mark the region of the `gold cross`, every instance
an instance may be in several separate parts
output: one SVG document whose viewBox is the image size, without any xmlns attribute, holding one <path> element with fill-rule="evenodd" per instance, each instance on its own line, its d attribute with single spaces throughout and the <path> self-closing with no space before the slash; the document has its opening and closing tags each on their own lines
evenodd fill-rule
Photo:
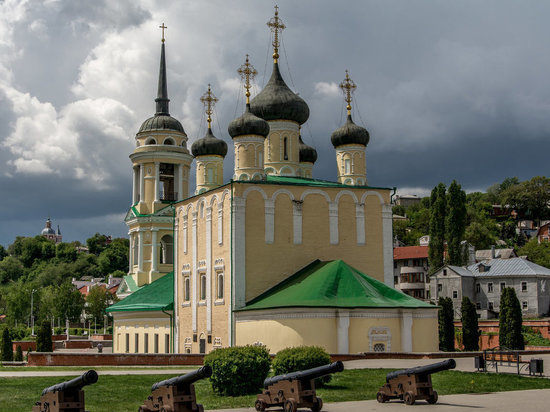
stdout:
<svg viewBox="0 0 550 412">
<path fill-rule="evenodd" d="M 253 66 L 249 62 L 249 56 L 247 53 L 245 62 L 237 71 L 241 77 L 244 82 L 244 86 L 246 90 L 246 104 L 249 104 L 250 91 L 251 86 L 250 81 L 254 79 L 257 74 L 257 72 Z"/>
<path fill-rule="evenodd" d="M 213 112 L 213 108 L 215 104 L 218 100 L 211 91 L 211 86 L 212 85 L 208 84 L 208 89 L 206 93 L 201 96 L 200 100 L 206 108 L 206 113 L 208 117 L 207 120 L 209 130 L 211 127 L 211 120 L 212 122 L 211 116 Z"/>
<path fill-rule="evenodd" d="M 163 25 L 165 24 L 163 22 L 161 26 L 158 27 L 162 29 L 162 40 L 163 44 L 165 42 L 164 31 L 166 28 L 167 30 L 167 26 Z"/>
<path fill-rule="evenodd" d="M 278 7 L 276 4 L 275 9 L 275 16 L 266 24 L 271 30 L 274 34 L 273 46 L 274 48 L 273 58 L 275 63 L 276 63 L 279 57 L 278 51 L 279 45 L 279 32 L 285 29 L 286 27 L 278 17 Z"/>
<path fill-rule="evenodd" d="M 339 86 L 342 90 L 344 94 L 345 98 L 345 100 L 347 103 L 347 107 L 348 115 L 351 114 L 351 108 L 352 94 L 356 88 L 357 87 L 355 83 L 350 79 L 348 70 L 346 70 L 346 78 L 341 82 Z"/>
</svg>

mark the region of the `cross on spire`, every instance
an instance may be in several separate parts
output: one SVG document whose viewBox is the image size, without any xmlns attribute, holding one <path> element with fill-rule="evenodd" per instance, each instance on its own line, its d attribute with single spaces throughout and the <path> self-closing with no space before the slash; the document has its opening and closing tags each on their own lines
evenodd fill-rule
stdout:
<svg viewBox="0 0 550 412">
<path fill-rule="evenodd" d="M 164 33 L 165 29 L 167 29 L 167 25 L 166 27 L 164 23 L 163 22 L 161 26 L 158 27 L 162 29 L 162 41 L 164 44 L 165 40 Z"/>
<path fill-rule="evenodd" d="M 249 62 L 249 56 L 247 53 L 245 63 L 242 65 L 240 67 L 237 71 L 241 77 L 244 82 L 244 87 L 246 90 L 246 104 L 249 105 L 250 90 L 251 86 L 251 82 L 257 74 L 257 72 L 253 66 Z"/>
<path fill-rule="evenodd" d="M 271 30 L 274 34 L 274 38 L 272 44 L 274 48 L 273 59 L 276 64 L 279 57 L 278 51 L 279 45 L 279 32 L 282 32 L 286 27 L 282 22 L 278 16 L 278 7 L 279 6 L 275 5 L 275 14 L 273 18 L 266 24 Z"/>
<path fill-rule="evenodd" d="M 344 94 L 345 98 L 345 100 L 347 103 L 347 110 L 349 116 L 351 113 L 351 107 L 352 95 L 357 86 L 354 82 L 350 79 L 348 70 L 346 70 L 346 75 L 345 79 L 341 82 L 339 86 L 342 90 Z"/>
<path fill-rule="evenodd" d="M 208 127 L 210 130 L 212 120 L 211 116 L 213 112 L 213 108 L 215 104 L 218 100 L 215 96 L 211 91 L 211 86 L 212 85 L 208 84 L 208 89 L 206 93 L 201 96 L 200 101 L 202 102 L 206 109 Z"/>
</svg>

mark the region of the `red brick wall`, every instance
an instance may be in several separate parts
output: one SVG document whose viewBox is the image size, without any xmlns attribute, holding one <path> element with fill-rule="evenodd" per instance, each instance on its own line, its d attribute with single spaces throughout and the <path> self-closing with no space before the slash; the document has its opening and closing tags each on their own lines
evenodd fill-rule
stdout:
<svg viewBox="0 0 550 412">
<path fill-rule="evenodd" d="M 63 353 L 59 352 L 46 354 L 42 353 L 30 352 L 28 360 L 28 366 L 103 366 L 101 365 L 118 366 L 149 365 L 161 366 L 168 365 L 203 365 L 203 355 L 195 354 L 178 355 L 172 354 L 106 354 L 92 353 L 88 354 L 74 353 Z"/>
<path fill-rule="evenodd" d="M 14 353 L 17 349 L 17 346 L 21 346 L 22 350 L 25 354 L 29 349 L 32 351 L 36 351 L 36 347 L 37 347 L 36 341 L 12 341 L 12 346 Z M 52 353 L 54 349 L 55 345 L 52 341 Z"/>
<path fill-rule="evenodd" d="M 79 349 L 92 348 L 94 343 L 90 340 L 71 340 L 69 341 L 65 341 L 64 340 L 63 345 L 65 349 Z"/>
</svg>

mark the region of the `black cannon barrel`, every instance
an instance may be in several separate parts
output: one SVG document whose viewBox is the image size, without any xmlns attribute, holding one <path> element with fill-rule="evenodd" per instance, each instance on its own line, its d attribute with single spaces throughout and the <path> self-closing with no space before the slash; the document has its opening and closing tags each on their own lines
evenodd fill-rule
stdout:
<svg viewBox="0 0 550 412">
<path fill-rule="evenodd" d="M 270 378 L 266 378 L 264 381 L 264 388 L 274 384 L 280 381 L 287 380 L 291 381 L 294 380 L 309 380 L 324 376 L 332 373 L 341 372 L 344 370 L 344 366 L 341 360 L 333 363 L 310 369 L 302 371 L 299 371 L 281 375 L 274 376 Z"/>
<path fill-rule="evenodd" d="M 416 374 L 416 375 L 437 373 L 438 372 L 446 370 L 453 369 L 456 367 L 456 363 L 454 359 L 449 359 L 444 361 L 428 365 L 422 366 L 406 369 L 396 371 L 388 373 L 386 377 L 386 382 L 389 382 L 390 380 L 402 375 L 411 375 Z"/>
<path fill-rule="evenodd" d="M 41 395 L 51 392 L 55 392 L 73 390 L 79 390 L 84 386 L 96 383 L 98 379 L 98 373 L 94 370 L 89 370 L 80 376 L 68 381 L 60 383 L 44 389 Z"/>
<path fill-rule="evenodd" d="M 202 379 L 210 377 L 212 374 L 212 369 L 209 365 L 205 365 L 197 370 L 189 373 L 158 382 L 152 385 L 152 391 L 164 386 L 174 386 L 182 384 L 189 384 Z"/>
</svg>

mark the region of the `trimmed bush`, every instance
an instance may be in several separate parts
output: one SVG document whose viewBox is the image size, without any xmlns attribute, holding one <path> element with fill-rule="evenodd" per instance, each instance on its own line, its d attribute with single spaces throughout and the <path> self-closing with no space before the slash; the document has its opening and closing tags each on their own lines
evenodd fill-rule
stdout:
<svg viewBox="0 0 550 412">
<path fill-rule="evenodd" d="M 15 357 L 14 360 L 17 361 L 23 361 L 23 356 L 22 347 L 19 345 L 18 344 L 16 351 Z"/>
<path fill-rule="evenodd" d="M 273 360 L 272 365 L 274 375 L 278 375 L 314 368 L 320 366 L 326 365 L 330 363 L 330 356 L 322 347 L 314 346 L 301 346 L 299 347 L 293 347 L 284 349 L 278 352 Z M 330 382 L 332 377 L 330 374 L 316 380 L 316 385 L 321 385 Z"/>
<path fill-rule="evenodd" d="M 41 325 L 40 329 L 38 332 L 36 341 L 37 343 L 37 352 L 52 352 L 52 334 L 51 325 L 49 321 L 45 320 Z"/>
<path fill-rule="evenodd" d="M 9 328 L 5 327 L 3 331 L 2 338 L 2 360 L 5 361 L 13 361 L 13 356 L 12 341 Z"/>
<path fill-rule="evenodd" d="M 265 346 L 252 346 L 249 345 L 241 347 L 232 347 L 216 349 L 206 356 L 204 360 L 204 365 L 209 365 L 212 369 L 212 375 L 210 378 L 212 388 L 216 394 L 227 396 L 238 396 L 258 393 L 259 388 L 261 388 L 270 368 L 270 358 L 268 350 Z"/>
</svg>

